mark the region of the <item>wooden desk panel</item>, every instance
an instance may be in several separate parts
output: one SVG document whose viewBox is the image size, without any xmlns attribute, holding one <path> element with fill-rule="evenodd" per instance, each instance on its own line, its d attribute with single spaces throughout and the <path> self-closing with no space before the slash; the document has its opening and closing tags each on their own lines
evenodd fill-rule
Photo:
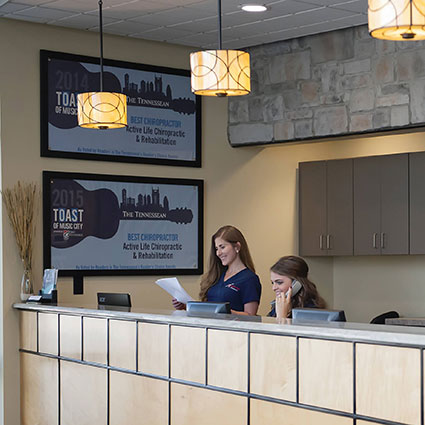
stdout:
<svg viewBox="0 0 425 425">
<path fill-rule="evenodd" d="M 239 396 L 186 385 L 175 384 L 171 384 L 171 425 L 213 425 L 222 424 L 231 425 L 247 425 L 247 398 Z"/>
<path fill-rule="evenodd" d="M 66 357 L 81 360 L 81 356 L 82 344 L 81 336 L 82 318 L 78 316 L 64 315 L 60 315 L 60 335 L 66 335 L 66 338 L 61 338 L 60 343 L 60 355 Z"/>
<path fill-rule="evenodd" d="M 206 330 L 201 328 L 178 326 L 171 326 L 171 377 L 192 382 L 205 384 L 205 366 L 206 344 Z"/>
<path fill-rule="evenodd" d="M 117 320 L 109 320 L 109 365 L 119 368 L 132 370 L 136 371 L 136 341 L 137 323 L 129 321 Z"/>
<path fill-rule="evenodd" d="M 102 318 L 83 317 L 83 359 L 88 362 L 100 363 L 106 365 L 107 363 L 107 320 Z"/>
<path fill-rule="evenodd" d="M 382 342 L 356 339 L 370 325 L 358 326 L 351 324 L 335 326 L 335 339 L 330 338 L 327 329 L 332 329 L 332 324 L 308 326 L 276 325 L 220 320 L 210 321 L 198 318 L 148 315 L 146 319 L 133 314 L 101 312 L 79 309 L 79 316 L 74 310 L 31 306 L 21 305 L 21 377 L 22 425 L 33 425 L 32 418 L 41 418 L 43 425 L 57 424 L 60 411 L 62 425 L 105 424 L 108 416 L 111 425 L 126 425 L 137 419 L 138 423 L 153 425 L 205 425 L 229 422 L 244 425 L 293 425 L 297 424 L 332 425 L 372 425 L 389 421 L 397 425 L 422 424 L 421 395 L 425 393 L 423 387 L 424 365 L 425 331 L 411 327 L 408 333 L 400 333 L 397 328 L 373 327 Z M 63 358 L 58 356 L 47 340 L 49 324 L 59 337 Z M 126 364 L 113 354 L 117 350 L 130 354 L 131 369 L 122 371 Z M 81 339 L 84 340 L 84 356 L 80 356 Z M 37 331 L 37 315 L 42 315 L 41 324 Z M 354 338 L 346 341 L 346 332 Z M 53 325 L 60 319 L 59 330 Z M 136 372 L 136 353 L 139 365 Z M 129 333 L 122 332 L 121 324 Z M 82 339 L 81 322 L 84 326 Z"/>
<path fill-rule="evenodd" d="M 40 352 L 54 355 L 58 355 L 58 314 L 43 313 L 39 313 L 38 321 L 39 343 L 39 350 Z"/>
<path fill-rule="evenodd" d="M 251 334 L 250 371 L 251 382 L 250 383 L 250 393 L 296 402 L 296 390 L 297 378 L 296 374 L 297 364 L 297 355 L 296 338 L 273 335 Z"/>
<path fill-rule="evenodd" d="M 168 366 L 169 334 L 168 325 L 148 323 L 138 323 L 138 371 L 146 373 L 164 376 L 168 376 Z"/>
<path fill-rule="evenodd" d="M 247 376 L 248 372 L 248 358 L 247 354 L 248 348 L 248 341 L 247 334 L 242 332 L 237 332 L 214 330 L 208 330 L 208 385 L 246 392 L 248 380 Z"/>
<path fill-rule="evenodd" d="M 144 377 L 135 375 L 111 371 L 110 378 L 110 425 L 168 425 L 168 383 L 164 381 Z"/>
<path fill-rule="evenodd" d="M 346 412 L 353 413 L 353 373 L 354 369 L 353 354 L 353 344 L 344 342 L 301 338 L 299 341 L 299 397 L 300 403 Z"/>
<path fill-rule="evenodd" d="M 366 344 L 356 344 L 356 391 L 357 413 L 363 415 L 410 424 L 421 424 L 421 407 L 421 384 L 420 364 L 421 353 L 419 349 L 383 346 Z"/>
<path fill-rule="evenodd" d="M 60 393 L 60 405 L 61 425 L 102 425 L 107 423 L 107 370 L 102 368 L 84 365 L 67 361 L 60 361 L 61 378 Z"/>
<path fill-rule="evenodd" d="M 26 353 L 20 353 L 21 369 L 21 425 L 32 425 L 36 424 L 49 425 L 58 425 L 58 391 L 59 387 L 58 374 L 58 360 Z"/>
<path fill-rule="evenodd" d="M 251 400 L 251 420 L 250 425 L 353 425 L 353 420 L 350 418 L 319 412 L 310 410 L 304 408 L 300 408 L 258 400 Z"/>
<path fill-rule="evenodd" d="M 39 313 L 32 311 L 20 311 L 20 348 L 31 351 L 37 351 L 37 314 Z"/>
</svg>

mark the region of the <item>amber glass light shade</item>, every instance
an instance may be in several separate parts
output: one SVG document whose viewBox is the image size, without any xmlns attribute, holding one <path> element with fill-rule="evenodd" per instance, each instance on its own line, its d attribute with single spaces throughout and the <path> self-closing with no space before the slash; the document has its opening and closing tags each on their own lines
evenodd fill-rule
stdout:
<svg viewBox="0 0 425 425">
<path fill-rule="evenodd" d="M 127 124 L 127 100 L 126 95 L 120 93 L 106 92 L 85 92 L 87 93 L 82 93 L 77 96 L 78 102 L 78 125 L 85 128 L 100 129 L 112 129 L 125 127 Z"/>
<path fill-rule="evenodd" d="M 397 41 L 421 40 L 425 39 L 425 0 L 369 0 L 368 14 L 369 34 L 376 38 Z"/>
<path fill-rule="evenodd" d="M 191 84 L 192 92 L 198 95 L 215 96 L 235 96 L 248 94 L 250 91 L 250 58 L 247 52 L 235 50 L 208 50 L 193 53 L 190 55 L 191 75 Z"/>
</svg>

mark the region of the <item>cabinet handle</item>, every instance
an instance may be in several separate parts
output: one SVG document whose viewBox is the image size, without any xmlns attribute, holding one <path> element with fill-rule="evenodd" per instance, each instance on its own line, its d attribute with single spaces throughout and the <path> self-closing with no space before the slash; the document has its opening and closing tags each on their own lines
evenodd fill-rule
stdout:
<svg viewBox="0 0 425 425">
<path fill-rule="evenodd" d="M 329 251 L 330 247 L 330 241 L 331 235 L 329 234 L 327 235 L 326 236 L 326 247 Z"/>
<path fill-rule="evenodd" d="M 381 248 L 384 248 L 385 246 L 385 233 L 381 233 L 380 236 L 380 244 Z"/>
<path fill-rule="evenodd" d="M 322 233 L 319 237 L 319 245 L 321 250 L 323 250 L 323 237 Z"/>
<path fill-rule="evenodd" d="M 377 241 L 377 233 L 373 233 L 373 248 L 377 249 L 377 243 L 376 245 Z"/>
</svg>

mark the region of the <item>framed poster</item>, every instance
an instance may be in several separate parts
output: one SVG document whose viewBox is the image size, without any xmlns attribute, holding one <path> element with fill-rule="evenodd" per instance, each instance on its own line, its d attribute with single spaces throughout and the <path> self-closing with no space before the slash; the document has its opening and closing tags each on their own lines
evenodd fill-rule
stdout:
<svg viewBox="0 0 425 425">
<path fill-rule="evenodd" d="M 128 110 L 128 127 L 111 130 L 96 130 L 78 127 L 77 95 L 82 92 L 100 91 L 100 67 L 98 58 L 41 50 L 40 55 L 41 97 L 41 156 L 95 160 L 129 162 L 198 167 L 201 167 L 201 99 L 190 91 L 190 71 L 104 59 L 104 91 L 119 92 L 126 94 Z"/>
<path fill-rule="evenodd" d="M 203 273 L 203 180 L 198 180 L 119 176 L 43 171 L 43 224 L 44 268 L 57 268 L 60 276 L 113 275 L 172 275 L 181 274 L 194 275 Z"/>
</svg>

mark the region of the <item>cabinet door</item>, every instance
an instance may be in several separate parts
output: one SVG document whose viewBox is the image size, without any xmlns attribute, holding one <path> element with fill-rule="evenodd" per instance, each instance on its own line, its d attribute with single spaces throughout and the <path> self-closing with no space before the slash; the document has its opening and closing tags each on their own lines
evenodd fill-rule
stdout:
<svg viewBox="0 0 425 425">
<path fill-rule="evenodd" d="M 380 157 L 367 157 L 363 158 L 356 158 L 353 163 L 354 167 L 353 173 L 354 185 L 354 255 L 378 255 L 380 252 L 379 247 L 380 223 Z"/>
<path fill-rule="evenodd" d="M 326 164 L 324 160 L 317 162 L 299 163 L 299 251 L 301 256 L 320 256 L 327 255 L 325 238 L 326 232 Z"/>
<path fill-rule="evenodd" d="M 380 157 L 381 183 L 381 225 L 379 243 L 381 250 L 381 254 L 385 255 L 398 254 L 408 254 L 409 250 L 409 219 L 408 158 L 408 154 L 402 154 L 400 155 L 390 155 Z"/>
<path fill-rule="evenodd" d="M 410 254 L 425 254 L 425 171 L 425 152 L 421 152 L 417 153 L 413 153 L 409 155 L 410 163 Z"/>
<path fill-rule="evenodd" d="M 327 161 L 327 237 L 326 243 L 328 255 L 353 255 L 353 159 L 341 160 Z"/>
</svg>

